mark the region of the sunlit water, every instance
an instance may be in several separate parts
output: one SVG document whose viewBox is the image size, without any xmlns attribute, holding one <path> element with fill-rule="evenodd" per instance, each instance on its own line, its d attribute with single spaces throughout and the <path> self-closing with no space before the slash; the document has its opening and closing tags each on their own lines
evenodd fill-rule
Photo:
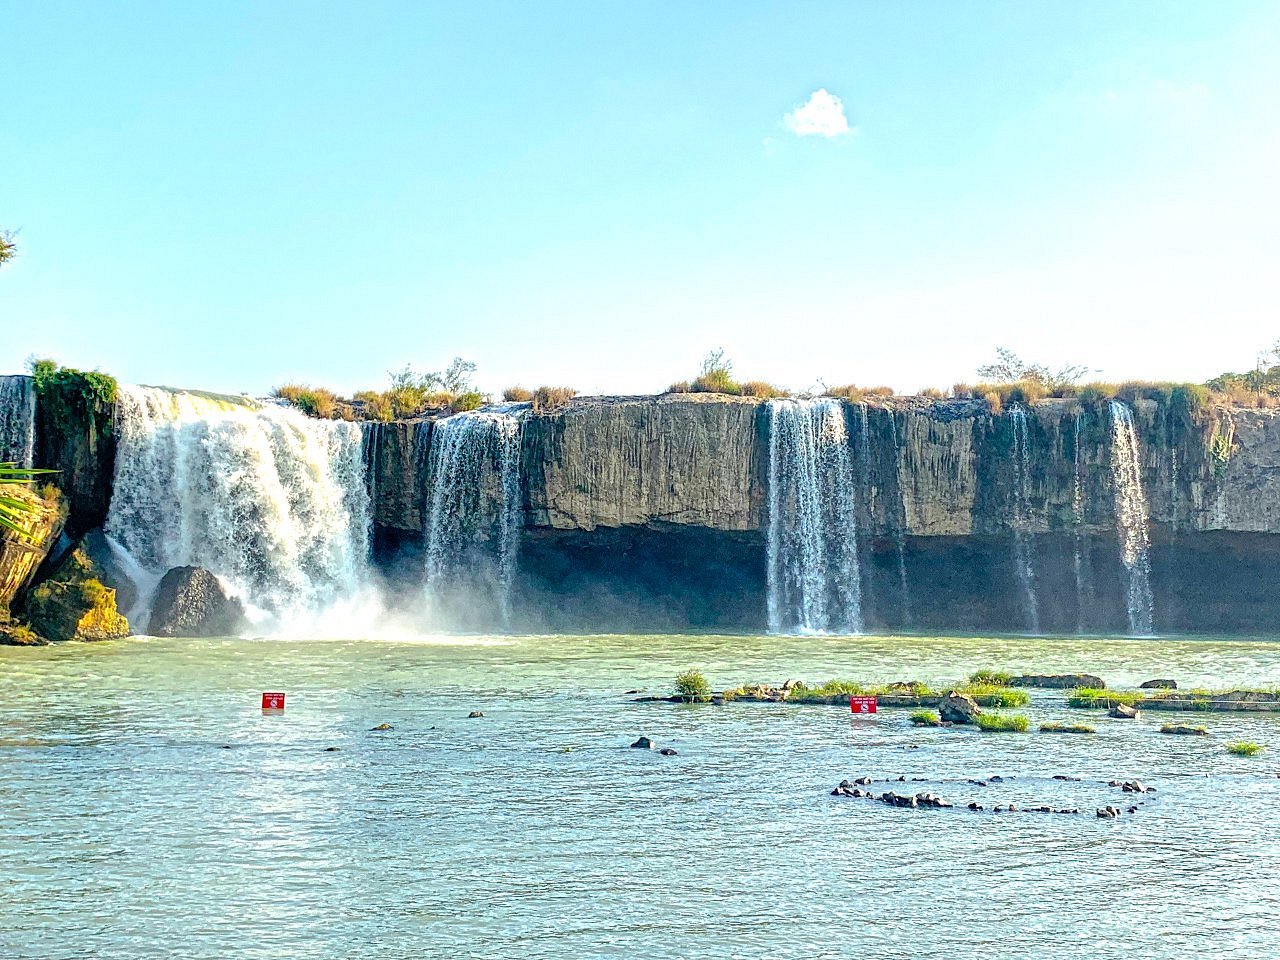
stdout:
<svg viewBox="0 0 1280 960">
<path fill-rule="evenodd" d="M 956 679 L 978 668 L 1097 672 L 1117 686 L 1165 675 L 1189 685 L 1280 685 L 1280 645 L 1266 642 L 884 638 L 563 637 L 458 639 L 441 643 L 140 640 L 0 652 L 0 956 L 17 958 L 256 957 L 282 958 L 537 957 L 924 957 L 1275 956 L 1280 928 L 1280 850 L 1273 824 L 1280 807 L 1280 717 L 1146 714 L 1138 723 L 1089 714 L 1095 737 L 912 729 L 903 710 L 855 721 L 843 708 L 745 704 L 681 706 L 632 702 L 626 691 L 665 692 L 676 672 L 698 665 L 718 688 L 756 679 Z M 966 777 L 1013 777 L 983 801 L 1081 805 L 1082 817 L 893 809 L 876 802 L 828 796 L 842 777 L 930 777 L 928 788 L 963 803 L 979 795 Z M 1137 776 L 1159 787 L 1137 815 L 1101 822 L 1093 808 L 1134 801 L 1097 781 Z M 1062 692 L 1042 692 L 1028 712 L 1033 722 L 1086 716 L 1064 708 Z M 1165 737 L 1155 731 L 1168 718 L 1206 724 L 1212 737 Z M 1262 758 L 1233 758 L 1223 747 L 1235 738 L 1267 744 Z M 676 758 L 627 748 L 639 733 L 679 749 Z M 259 693 L 286 690 L 288 711 L 264 717 Z M 1053 773 L 1085 777 L 1081 784 L 1050 781 Z"/>
</svg>

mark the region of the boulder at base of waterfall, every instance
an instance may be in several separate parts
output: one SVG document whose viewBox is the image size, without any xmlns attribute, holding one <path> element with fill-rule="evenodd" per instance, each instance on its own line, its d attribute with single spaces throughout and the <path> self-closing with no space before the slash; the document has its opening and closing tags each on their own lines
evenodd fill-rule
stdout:
<svg viewBox="0 0 1280 960">
<path fill-rule="evenodd" d="M 974 699 L 967 695 L 952 691 L 943 698 L 938 707 L 939 715 L 942 722 L 957 724 L 970 724 L 974 722 L 973 718 L 982 712 Z"/>
<path fill-rule="evenodd" d="M 150 635 L 168 637 L 198 637 L 233 636 L 243 631 L 247 624 L 243 607 L 237 599 L 228 596 L 215 575 L 203 568 L 186 566 L 170 569 L 160 582 L 153 601 L 148 630 Z"/>
</svg>

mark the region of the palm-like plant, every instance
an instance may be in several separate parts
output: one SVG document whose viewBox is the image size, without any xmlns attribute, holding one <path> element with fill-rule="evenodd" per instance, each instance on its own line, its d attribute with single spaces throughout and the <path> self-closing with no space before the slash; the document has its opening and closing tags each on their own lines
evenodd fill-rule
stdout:
<svg viewBox="0 0 1280 960">
<path fill-rule="evenodd" d="M 0 493 L 0 530 L 12 531 L 22 538 L 29 539 L 31 535 L 31 520 L 36 506 L 29 500 Z M 29 483 L 38 475 L 50 473 L 54 471 L 19 468 L 15 463 L 0 463 L 0 484 Z"/>
</svg>

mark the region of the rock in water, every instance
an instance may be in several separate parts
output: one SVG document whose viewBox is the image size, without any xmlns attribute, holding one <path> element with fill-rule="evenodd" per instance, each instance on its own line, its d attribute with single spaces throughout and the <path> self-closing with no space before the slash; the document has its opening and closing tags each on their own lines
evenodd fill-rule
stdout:
<svg viewBox="0 0 1280 960">
<path fill-rule="evenodd" d="M 477 710 L 469 712 L 467 719 L 485 718 L 484 712 Z"/>
<path fill-rule="evenodd" d="M 1178 689 L 1177 681 L 1171 679 L 1154 679 L 1143 682 L 1139 686 L 1140 689 L 1167 689 L 1174 690 Z"/>
<path fill-rule="evenodd" d="M 639 749 L 652 750 L 655 746 L 654 742 L 645 736 L 640 736 L 635 742 L 630 745 L 632 749 Z"/>
<path fill-rule="evenodd" d="M 944 698 L 938 706 L 940 718 L 943 722 L 958 724 L 970 724 L 974 722 L 973 718 L 982 712 L 972 697 L 951 690 Z"/>
<path fill-rule="evenodd" d="M 1121 703 L 1117 703 L 1112 706 L 1108 713 L 1109 717 L 1121 719 L 1136 719 L 1139 715 L 1139 710 L 1132 706 Z"/>
<path fill-rule="evenodd" d="M 204 568 L 186 566 L 170 569 L 160 582 L 152 606 L 148 630 L 151 635 L 167 637 L 205 637 L 238 635 L 247 625 L 244 609 L 240 602 L 227 594 L 215 575 Z"/>
<path fill-rule="evenodd" d="M 85 551 L 78 546 L 66 555 L 49 578 L 30 591 L 25 602 L 25 616 L 37 635 L 53 641 L 79 640 L 92 641 L 122 638 L 129 635 L 130 629 L 126 618 L 117 611 L 115 591 L 101 582 L 98 568 Z"/>
<path fill-rule="evenodd" d="M 1012 677 L 1009 681 L 1009 686 L 1051 689 L 1069 689 L 1079 687 L 1095 689 L 1105 689 L 1106 685 L 1102 678 L 1087 674 L 1060 674 L 1058 675 L 1023 675 Z"/>
</svg>

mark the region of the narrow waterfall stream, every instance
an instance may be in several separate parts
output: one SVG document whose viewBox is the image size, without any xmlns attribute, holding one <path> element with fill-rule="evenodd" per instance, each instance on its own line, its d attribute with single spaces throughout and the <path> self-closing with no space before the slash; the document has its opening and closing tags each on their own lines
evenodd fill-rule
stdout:
<svg viewBox="0 0 1280 960">
<path fill-rule="evenodd" d="M 1021 597 L 1026 628 L 1031 634 L 1040 634 L 1041 628 L 1035 569 L 1035 555 L 1031 529 L 1029 482 L 1030 465 L 1028 415 L 1025 407 L 1016 404 L 1010 411 L 1014 443 L 1012 462 L 1014 477 L 1014 489 L 1012 526 L 1014 542 L 1014 567 Z"/>
<path fill-rule="evenodd" d="M 1150 524 L 1148 504 L 1143 486 L 1139 443 L 1131 409 L 1121 401 L 1113 400 L 1110 404 L 1112 431 L 1111 460 L 1114 485 L 1117 531 L 1120 540 L 1121 558 L 1127 577 L 1127 609 L 1129 632 L 1135 636 L 1148 636 L 1154 633 L 1154 601 L 1150 578 Z"/>
<path fill-rule="evenodd" d="M 523 517 L 523 500 L 520 471 L 522 410 L 494 410 L 460 413 L 434 422 L 431 428 L 427 475 L 429 486 L 426 512 L 426 584 L 434 618 L 455 619 L 463 604 L 472 610 L 484 600 L 475 590 L 487 586 L 496 619 L 501 626 L 510 626 L 513 584 Z"/>
<path fill-rule="evenodd" d="M 775 400 L 769 402 L 769 475 L 767 549 L 768 611 L 770 632 L 823 632 L 856 633 L 863 631 L 861 574 L 859 563 L 856 510 L 857 486 L 842 402 L 831 399 Z"/>
<path fill-rule="evenodd" d="M 203 566 L 222 578 L 245 603 L 252 622 L 261 629 L 275 631 L 311 620 L 357 594 L 366 583 L 371 507 L 365 485 L 361 430 L 356 423 L 311 418 L 286 407 L 158 388 L 121 386 L 119 391 L 118 448 L 113 494 L 105 531 L 144 569 L 157 576 L 180 564 Z"/>
<path fill-rule="evenodd" d="M 34 456 L 36 398 L 32 378 L 27 375 L 0 376 L 0 463 L 14 463 L 24 467 L 32 467 Z"/>
<path fill-rule="evenodd" d="M 1086 560 L 1087 540 L 1085 532 L 1085 465 L 1082 450 L 1081 436 L 1084 414 L 1083 410 L 1076 410 L 1073 423 L 1073 488 L 1072 503 L 1073 541 L 1073 569 L 1076 592 L 1076 633 L 1082 635 L 1086 630 L 1085 614 L 1092 602 L 1092 592 Z"/>
</svg>

